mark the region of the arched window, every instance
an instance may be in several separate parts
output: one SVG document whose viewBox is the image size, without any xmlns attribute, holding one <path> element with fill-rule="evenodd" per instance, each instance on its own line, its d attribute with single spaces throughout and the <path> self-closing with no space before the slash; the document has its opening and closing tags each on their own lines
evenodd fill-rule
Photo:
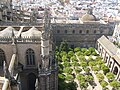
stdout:
<svg viewBox="0 0 120 90">
<path fill-rule="evenodd" d="M 57 30 L 57 33 L 60 33 L 60 30 Z"/>
<path fill-rule="evenodd" d="M 96 34 L 96 30 L 94 30 L 94 34 Z"/>
<path fill-rule="evenodd" d="M 86 33 L 87 35 L 89 32 L 89 30 L 87 30 Z"/>
<path fill-rule="evenodd" d="M 65 33 L 67 33 L 67 30 L 65 30 Z"/>
<path fill-rule="evenodd" d="M 3 50 L 1 48 L 0 51 L 0 68 L 3 68 L 3 63 L 6 59 L 5 58 L 5 54 Z"/>
<path fill-rule="evenodd" d="M 35 54 L 33 50 L 29 48 L 26 52 L 26 64 L 29 65 L 35 65 Z"/>
<path fill-rule="evenodd" d="M 79 33 L 82 33 L 82 30 L 79 30 Z"/>
<path fill-rule="evenodd" d="M 109 63 L 109 68 L 111 68 L 112 62 Z"/>
<path fill-rule="evenodd" d="M 73 30 L 72 32 L 74 35 L 75 31 L 75 30 Z"/>
<path fill-rule="evenodd" d="M 118 67 L 115 67 L 113 72 L 116 76 L 118 72 Z"/>
<path fill-rule="evenodd" d="M 107 63 L 108 57 L 107 55 L 105 58 L 105 63 Z"/>
</svg>

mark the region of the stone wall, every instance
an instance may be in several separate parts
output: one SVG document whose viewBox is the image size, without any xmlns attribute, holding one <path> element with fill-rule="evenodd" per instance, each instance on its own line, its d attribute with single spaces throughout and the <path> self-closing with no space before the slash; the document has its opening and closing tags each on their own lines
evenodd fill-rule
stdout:
<svg viewBox="0 0 120 90">
<path fill-rule="evenodd" d="M 61 24 L 55 23 L 57 24 L 52 24 L 53 36 L 54 39 L 57 43 L 58 46 L 60 42 L 64 40 L 66 40 L 68 42 L 69 46 L 80 47 L 91 47 L 89 46 L 95 47 L 96 42 L 98 38 L 99 38 L 103 35 L 108 36 L 108 35 L 112 35 L 113 31 L 113 27 L 109 24 Z"/>
</svg>

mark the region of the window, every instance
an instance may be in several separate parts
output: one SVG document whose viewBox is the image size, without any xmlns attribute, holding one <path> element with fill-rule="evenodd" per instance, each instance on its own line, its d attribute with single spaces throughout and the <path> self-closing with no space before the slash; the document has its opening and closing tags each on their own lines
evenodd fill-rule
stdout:
<svg viewBox="0 0 120 90">
<path fill-rule="evenodd" d="M 88 35 L 89 31 L 89 30 L 87 30 L 86 32 Z"/>
<path fill-rule="evenodd" d="M 82 33 L 82 30 L 79 30 L 79 33 Z"/>
<path fill-rule="evenodd" d="M 94 30 L 94 34 L 96 34 L 96 30 Z"/>
<path fill-rule="evenodd" d="M 72 32 L 74 35 L 75 31 L 75 30 L 73 30 Z"/>
<path fill-rule="evenodd" d="M 3 68 L 3 63 L 6 59 L 5 58 L 5 54 L 3 50 L 1 48 L 0 51 L 0 68 Z"/>
<path fill-rule="evenodd" d="M 57 30 L 57 33 L 60 33 L 60 30 Z"/>
<path fill-rule="evenodd" d="M 67 30 L 65 30 L 65 33 L 67 33 Z"/>
<path fill-rule="evenodd" d="M 113 72 L 116 76 L 118 72 L 118 67 L 115 66 L 115 67 Z"/>
<path fill-rule="evenodd" d="M 103 32 L 103 30 L 100 30 L 100 34 L 104 33 Z"/>
<path fill-rule="evenodd" d="M 26 61 L 27 65 L 35 65 L 35 54 L 33 50 L 32 49 L 28 49 L 26 52 Z"/>
<path fill-rule="evenodd" d="M 109 68 L 111 68 L 112 62 L 109 63 Z"/>
</svg>

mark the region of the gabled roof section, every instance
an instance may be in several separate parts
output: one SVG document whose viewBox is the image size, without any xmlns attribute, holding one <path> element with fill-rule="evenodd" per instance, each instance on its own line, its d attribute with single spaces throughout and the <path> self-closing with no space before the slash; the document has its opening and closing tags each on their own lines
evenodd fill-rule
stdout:
<svg viewBox="0 0 120 90">
<path fill-rule="evenodd" d="M 29 37 L 34 36 L 39 36 L 40 37 L 41 35 L 41 31 L 40 31 L 36 28 L 34 26 L 27 31 L 22 33 L 22 36 L 31 36 Z"/>
<path fill-rule="evenodd" d="M 15 36 L 17 36 L 15 35 L 19 32 L 17 31 L 13 28 L 14 27 L 9 26 L 8 27 L 1 31 L 0 32 L 0 36 L 5 37 L 11 37 L 14 32 Z"/>
</svg>

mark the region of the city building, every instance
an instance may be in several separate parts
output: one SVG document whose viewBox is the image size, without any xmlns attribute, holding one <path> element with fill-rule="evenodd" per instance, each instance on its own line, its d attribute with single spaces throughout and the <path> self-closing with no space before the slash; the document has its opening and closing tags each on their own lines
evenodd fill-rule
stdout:
<svg viewBox="0 0 120 90">
<path fill-rule="evenodd" d="M 40 26 L 16 26 L 18 25 L 10 26 L 0 26 L 0 76 L 4 76 L 5 78 L 0 79 L 0 84 L 2 88 L 2 90 L 56 90 L 58 89 L 57 68 L 57 63 L 54 57 L 54 53 L 53 44 L 51 36 L 50 25 L 50 20 L 47 19 L 47 14 L 46 14 L 44 22 L 44 23 L 38 25 Z"/>
<path fill-rule="evenodd" d="M 52 17 L 53 15 L 51 15 L 51 17 L 52 21 L 50 24 L 50 18 L 48 14 L 45 10 L 45 8 L 41 7 L 43 9 L 39 12 L 43 12 L 39 14 L 37 14 L 42 16 L 44 12 L 45 12 L 45 16 L 44 19 L 39 16 L 40 18 L 40 23 L 37 17 L 36 16 L 37 12 L 33 12 L 38 9 L 34 8 L 34 9 L 29 6 L 35 0 L 30 0 L 29 4 L 26 10 L 22 12 L 19 6 L 18 9 L 12 9 L 12 7 L 11 0 L 2 0 L 0 3 L 0 38 L 0 77 L 0 89 L 5 90 L 9 90 L 10 88 L 13 90 L 19 90 L 17 89 L 24 90 L 57 90 L 58 88 L 58 78 L 57 80 L 58 75 L 57 66 L 57 62 L 54 57 L 54 44 L 56 45 L 60 45 L 61 41 L 67 41 L 69 46 L 72 48 L 77 47 L 86 47 L 84 48 L 92 47 L 96 47 L 96 42 L 97 44 L 98 52 L 103 58 L 106 62 L 106 65 L 109 66 L 111 72 L 112 72 L 116 75 L 116 79 L 120 81 L 120 72 L 119 70 L 120 66 L 119 61 L 120 63 L 119 55 L 120 51 L 108 40 L 105 36 L 112 36 L 114 29 L 115 23 L 109 21 L 109 20 L 105 21 L 101 19 L 96 17 L 93 13 L 91 9 L 85 7 L 81 7 L 87 10 L 89 11 L 81 17 L 75 18 L 71 18 L 67 16 L 71 13 L 70 10 L 69 11 L 71 4 L 65 11 L 63 7 L 59 10 L 55 8 L 57 10 L 51 9 L 52 14 L 53 14 L 58 17 Z M 68 5 L 69 0 L 62 0 L 65 1 Z M 5 78 L 2 77 L 4 76 Z"/>
<path fill-rule="evenodd" d="M 116 75 L 115 79 L 120 81 L 120 48 L 117 48 L 113 43 L 109 41 L 109 39 L 104 36 L 100 37 L 97 41 L 97 49 L 99 53 L 99 54 L 103 59 L 108 67 L 109 67 L 110 71 L 114 73 Z"/>
<path fill-rule="evenodd" d="M 12 21 L 12 0 L 1 0 L 0 3 L 0 21 Z"/>
<path fill-rule="evenodd" d="M 114 28 L 114 24 L 113 23 L 111 24 L 110 22 L 106 22 L 102 20 L 99 20 L 93 15 L 91 10 L 89 10 L 87 11 L 89 12 L 84 15 L 78 20 L 56 20 L 56 23 L 52 23 L 53 37 L 56 42 L 56 43 L 58 46 L 60 42 L 66 40 L 68 43 L 70 47 L 95 47 L 96 42 L 98 38 L 99 38 L 103 35 L 107 36 L 111 36 L 113 32 Z"/>
</svg>

